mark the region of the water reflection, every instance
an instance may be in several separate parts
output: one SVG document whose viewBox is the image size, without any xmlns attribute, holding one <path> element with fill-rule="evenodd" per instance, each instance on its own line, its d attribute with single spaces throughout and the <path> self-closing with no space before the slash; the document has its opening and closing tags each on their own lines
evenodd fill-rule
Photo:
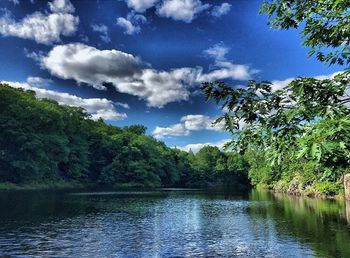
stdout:
<svg viewBox="0 0 350 258">
<path fill-rule="evenodd" d="M 350 223 L 350 201 L 349 200 L 345 202 L 346 210 L 346 215 L 348 223 L 349 225 Z"/>
<path fill-rule="evenodd" d="M 350 230 L 346 220 L 349 211 L 342 202 L 295 198 L 258 191 L 253 191 L 249 194 L 234 194 L 226 192 L 174 191 L 164 191 L 132 192 L 106 192 L 72 193 L 58 192 L 0 193 L 0 256 L 7 254 L 16 256 L 31 257 L 53 256 L 62 257 L 225 257 L 350 257 Z"/>
<path fill-rule="evenodd" d="M 278 194 L 273 194 L 266 192 L 253 191 L 251 198 L 255 200 L 273 200 L 274 205 L 266 206 L 262 209 L 250 211 L 253 216 L 260 216 L 264 213 L 272 218 L 279 235 L 288 236 L 292 237 L 302 244 L 310 246 L 314 251 L 314 255 L 320 257 L 350 257 L 350 227 L 347 221 L 347 213 L 344 201 L 313 199 L 294 197 Z"/>
</svg>

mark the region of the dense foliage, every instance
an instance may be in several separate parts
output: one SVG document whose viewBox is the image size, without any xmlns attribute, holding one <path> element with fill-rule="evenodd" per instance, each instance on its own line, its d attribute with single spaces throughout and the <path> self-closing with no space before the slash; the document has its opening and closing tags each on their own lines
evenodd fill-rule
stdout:
<svg viewBox="0 0 350 258">
<path fill-rule="evenodd" d="M 218 102 L 222 102 L 222 108 L 228 112 L 217 120 L 217 122 L 225 121 L 226 129 L 234 134 L 233 140 L 227 145 L 235 151 L 247 156 L 251 166 L 249 174 L 253 184 L 260 184 L 274 186 L 279 182 L 281 187 L 288 187 L 294 178 L 298 178 L 298 183 L 303 188 L 312 187 L 326 193 L 336 193 L 339 189 L 339 179 L 349 166 L 350 160 L 350 118 L 347 104 L 349 100 L 346 95 L 350 79 L 349 73 L 343 73 L 329 79 L 299 78 L 294 80 L 285 87 L 278 90 L 274 89 L 274 85 L 268 82 L 262 82 L 250 81 L 245 88 L 233 88 L 223 83 L 204 83 L 203 89 L 208 99 L 213 98 Z"/>
<path fill-rule="evenodd" d="M 186 152 L 168 147 L 163 143 L 145 134 L 146 128 L 141 125 L 136 125 L 120 128 L 106 124 L 103 120 L 95 121 L 91 120 L 89 115 L 82 108 L 60 105 L 56 101 L 45 99 L 40 100 L 35 97 L 35 92 L 12 88 L 6 85 L 0 85 L 0 182 L 5 182 L 17 184 L 49 183 L 59 181 L 109 185 L 143 187 L 172 186 L 208 186 L 229 183 L 238 186 L 247 186 L 247 164 L 237 155 L 230 153 L 224 153 L 215 147 L 205 147 L 196 154 Z"/>
</svg>

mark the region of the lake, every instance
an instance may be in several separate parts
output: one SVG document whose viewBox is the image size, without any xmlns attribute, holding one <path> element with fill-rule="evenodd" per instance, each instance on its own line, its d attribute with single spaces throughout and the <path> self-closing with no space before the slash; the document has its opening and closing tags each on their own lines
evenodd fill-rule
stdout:
<svg viewBox="0 0 350 258">
<path fill-rule="evenodd" d="M 298 198 L 254 190 L 248 193 L 241 194 L 225 192 L 211 192 L 195 190 L 166 189 L 154 191 L 96 192 L 38 191 L 28 191 L 0 192 L 0 257 L 156 257 L 350 257 L 350 223 L 347 219 L 346 207 L 343 201 L 336 201 Z"/>
</svg>

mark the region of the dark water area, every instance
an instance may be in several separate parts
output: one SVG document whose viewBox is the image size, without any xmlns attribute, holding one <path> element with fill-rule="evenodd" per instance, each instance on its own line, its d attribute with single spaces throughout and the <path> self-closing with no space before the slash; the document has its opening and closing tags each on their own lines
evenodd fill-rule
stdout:
<svg viewBox="0 0 350 258">
<path fill-rule="evenodd" d="M 296 198 L 254 190 L 248 193 L 239 194 L 226 192 L 188 191 L 166 189 L 157 191 L 91 192 L 72 192 L 28 191 L 0 192 L 0 257 L 156 257 L 350 257 L 350 218 L 347 219 L 346 204 L 342 201 L 338 201 Z"/>
</svg>

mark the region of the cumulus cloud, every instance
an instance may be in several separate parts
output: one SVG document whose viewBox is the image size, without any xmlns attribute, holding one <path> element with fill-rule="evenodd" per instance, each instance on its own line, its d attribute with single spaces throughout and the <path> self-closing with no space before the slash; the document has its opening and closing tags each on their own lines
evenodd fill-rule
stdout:
<svg viewBox="0 0 350 258">
<path fill-rule="evenodd" d="M 60 45 L 54 47 L 48 54 L 48 55 L 41 58 L 42 66 L 48 69 L 55 76 L 65 79 L 73 79 L 81 83 L 87 83 L 98 89 L 105 89 L 104 82 L 110 82 L 112 83 L 116 80 L 131 77 L 136 74 L 141 74 L 141 63 L 139 59 L 129 54 L 115 50 L 99 50 L 93 47 L 78 43 L 74 44 Z"/>
<path fill-rule="evenodd" d="M 231 9 L 232 5 L 228 3 L 222 3 L 221 5 L 213 7 L 211 14 L 215 17 L 220 17 L 224 15 L 228 14 Z"/>
<path fill-rule="evenodd" d="M 194 153 L 196 153 L 201 149 L 206 146 L 212 146 L 217 147 L 222 150 L 223 150 L 225 144 L 231 141 L 230 139 L 226 139 L 216 142 L 197 143 L 190 144 L 180 147 L 176 147 L 179 149 L 185 151 L 191 151 Z"/>
<path fill-rule="evenodd" d="M 153 132 L 153 136 L 158 139 L 161 139 L 166 137 L 179 136 L 185 136 L 189 135 L 191 131 L 208 130 L 222 131 L 223 123 L 218 124 L 214 125 L 213 122 L 216 120 L 209 117 L 210 116 L 200 115 L 186 115 L 181 118 L 181 123 L 174 124 L 168 127 L 161 127 L 157 126 Z"/>
<path fill-rule="evenodd" d="M 111 41 L 111 40 L 108 34 L 108 27 L 106 25 L 102 24 L 92 24 L 91 27 L 93 31 L 101 33 L 100 34 L 100 38 L 103 42 L 108 43 Z"/>
<path fill-rule="evenodd" d="M 251 78 L 251 74 L 257 73 L 259 70 L 251 70 L 245 65 L 235 64 L 228 60 L 226 56 L 230 49 L 222 44 L 217 44 L 212 47 L 204 51 L 204 54 L 210 58 L 214 58 L 215 62 L 213 66 L 217 68 L 203 76 L 202 81 L 212 81 L 221 80 L 229 78 L 237 80 L 248 80 Z"/>
<path fill-rule="evenodd" d="M 208 4 L 204 4 L 199 0 L 164 0 L 160 6 L 158 6 L 157 10 L 157 14 L 162 17 L 170 18 L 174 20 L 181 21 L 188 23 L 192 22 L 192 20 L 196 18 L 198 14 L 205 10 L 209 8 L 211 6 Z"/>
<path fill-rule="evenodd" d="M 116 111 L 115 106 L 113 102 L 104 98 L 83 98 L 73 95 L 66 93 L 50 90 L 42 88 L 43 85 L 38 84 L 39 81 L 45 84 L 48 80 L 43 78 L 35 77 L 29 77 L 26 82 L 1 81 L 2 84 L 7 84 L 15 88 L 22 88 L 26 90 L 31 90 L 35 91 L 38 98 L 45 98 L 52 99 L 56 101 L 61 104 L 64 104 L 72 106 L 83 107 L 91 114 L 93 119 L 102 118 L 106 120 L 119 120 L 124 119 L 128 116 L 124 113 L 120 113 Z"/>
<path fill-rule="evenodd" d="M 55 0 L 49 3 L 49 9 L 53 12 L 49 14 L 45 14 L 40 12 L 35 12 L 32 14 L 26 16 L 21 20 L 17 22 L 7 13 L 0 18 L 0 33 L 4 36 L 13 36 L 28 39 L 32 39 L 39 43 L 45 44 L 49 44 L 60 41 L 61 35 L 66 36 L 72 35 L 76 32 L 79 21 L 79 18 L 72 15 L 71 12 L 74 12 L 74 8 L 69 0 Z"/>
<path fill-rule="evenodd" d="M 146 11 L 148 9 L 154 6 L 159 0 L 125 0 L 125 1 L 130 9 L 131 8 L 137 12 L 142 13 Z"/>
<path fill-rule="evenodd" d="M 138 13 L 143 13 L 147 10 L 154 7 L 158 16 L 172 19 L 178 21 L 182 21 L 187 23 L 191 23 L 201 13 L 206 10 L 210 10 L 207 13 L 215 17 L 220 17 L 229 13 L 232 5 L 228 3 L 223 3 L 220 5 L 213 6 L 210 4 L 205 4 L 200 0 L 134 0 L 124 0 L 129 8 Z M 129 29 L 130 32 L 135 26 L 137 31 L 139 26 L 134 24 L 131 20 L 126 18 L 121 17 L 117 19 L 119 25 Z"/>
<path fill-rule="evenodd" d="M 138 26 L 133 25 L 130 21 L 123 17 L 119 17 L 118 19 L 117 17 L 117 25 L 123 28 L 124 29 L 124 33 L 130 35 L 136 34 L 140 32 L 140 27 Z"/>
<path fill-rule="evenodd" d="M 104 83 L 108 83 L 114 86 L 117 91 L 133 95 L 145 100 L 148 106 L 157 107 L 162 107 L 167 103 L 185 100 L 188 100 L 191 88 L 203 82 L 208 81 L 228 79 L 241 80 L 245 80 L 250 78 L 250 70 L 248 66 L 234 64 L 228 61 L 216 62 L 215 69 L 205 73 L 202 67 L 197 67 L 193 68 L 187 67 L 174 69 L 167 71 L 153 69 L 148 65 L 135 56 L 116 50 L 102 50 L 80 43 L 72 43 L 74 44 L 60 45 L 56 46 L 45 56 L 41 57 L 41 63 L 42 67 L 48 69 L 52 75 L 65 79 L 73 79 L 79 83 L 85 83 L 99 89 L 105 89 Z"/>
<path fill-rule="evenodd" d="M 132 35 L 137 34 L 141 32 L 141 28 L 140 25 L 146 23 L 147 21 L 146 17 L 140 14 L 136 14 L 135 12 L 130 12 L 127 16 L 126 18 L 122 17 L 117 18 L 117 25 L 123 28 L 125 34 Z"/>
</svg>

